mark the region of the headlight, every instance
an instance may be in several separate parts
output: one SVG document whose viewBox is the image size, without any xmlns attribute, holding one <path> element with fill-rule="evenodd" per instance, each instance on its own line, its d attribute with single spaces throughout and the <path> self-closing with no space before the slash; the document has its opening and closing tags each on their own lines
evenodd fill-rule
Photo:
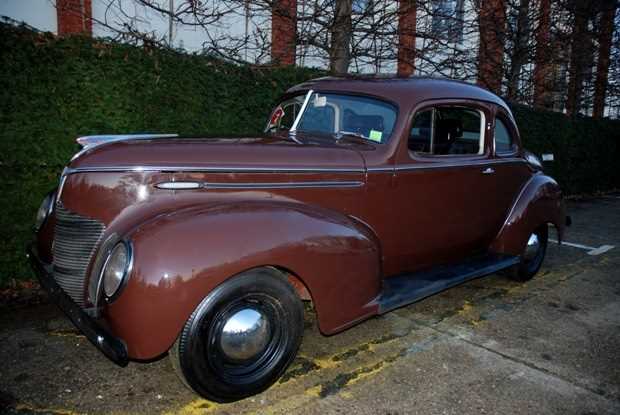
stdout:
<svg viewBox="0 0 620 415">
<path fill-rule="evenodd" d="M 55 190 L 48 193 L 43 200 L 37 212 L 35 224 L 35 231 L 38 231 L 42 226 L 52 211 L 55 200 Z"/>
<path fill-rule="evenodd" d="M 120 242 L 113 248 L 106 261 L 102 270 L 103 280 L 103 288 L 105 295 L 108 299 L 116 295 L 130 271 L 132 259 L 131 256 L 132 255 L 130 245 L 124 242 Z"/>
</svg>

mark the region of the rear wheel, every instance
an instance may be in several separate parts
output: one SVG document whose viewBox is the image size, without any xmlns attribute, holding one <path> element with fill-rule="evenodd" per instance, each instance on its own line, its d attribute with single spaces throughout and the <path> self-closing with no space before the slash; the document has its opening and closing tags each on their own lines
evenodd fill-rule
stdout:
<svg viewBox="0 0 620 415">
<path fill-rule="evenodd" d="M 532 279 L 539 270 L 544 260 L 548 242 L 548 228 L 546 224 L 536 229 L 529 237 L 525 248 L 521 256 L 520 263 L 513 268 L 510 272 L 510 277 L 518 281 L 526 281 Z"/>
<path fill-rule="evenodd" d="M 242 274 L 227 281 L 210 293 L 201 303 L 187 321 L 171 352 L 174 367 L 184 383 L 205 398 L 220 402 L 229 402 L 253 395 L 267 388 L 277 380 L 293 360 L 301 341 L 303 330 L 303 306 L 293 287 L 277 272 L 269 269 L 259 269 Z"/>
</svg>

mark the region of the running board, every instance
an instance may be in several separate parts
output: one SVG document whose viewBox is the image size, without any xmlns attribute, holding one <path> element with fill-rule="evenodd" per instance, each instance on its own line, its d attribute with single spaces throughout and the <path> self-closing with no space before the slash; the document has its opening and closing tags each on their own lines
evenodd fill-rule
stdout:
<svg viewBox="0 0 620 415">
<path fill-rule="evenodd" d="M 400 307 L 410 304 L 447 289 L 471 280 L 485 276 L 510 267 L 519 263 L 519 257 L 514 256 L 491 254 L 480 257 L 470 258 L 462 262 L 450 265 L 439 266 L 423 271 L 386 278 L 383 282 L 383 291 L 379 299 L 379 313 L 385 313 Z"/>
</svg>

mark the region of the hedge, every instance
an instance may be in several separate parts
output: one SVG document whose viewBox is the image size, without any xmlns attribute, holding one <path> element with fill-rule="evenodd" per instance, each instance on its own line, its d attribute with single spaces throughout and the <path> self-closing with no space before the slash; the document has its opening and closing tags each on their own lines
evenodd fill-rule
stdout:
<svg viewBox="0 0 620 415">
<path fill-rule="evenodd" d="M 24 255 L 24 248 L 30 240 L 35 213 L 44 194 L 55 186 L 63 167 L 77 148 L 74 139 L 80 135 L 141 132 L 175 132 L 189 135 L 256 132 L 261 129 L 275 100 L 290 86 L 317 76 L 317 70 L 295 68 L 275 69 L 241 66 L 223 62 L 210 57 L 184 54 L 173 51 L 142 48 L 79 37 L 57 38 L 49 34 L 41 34 L 7 25 L 0 25 L 0 168 L 0 212 L 0 288 L 11 279 L 31 278 Z"/>
<path fill-rule="evenodd" d="M 511 108 L 516 119 L 525 148 L 539 155 L 553 152 L 555 161 L 551 162 L 544 162 L 545 171 L 558 181 L 566 195 L 594 194 L 620 188 L 620 120 L 595 120 L 589 117 L 570 118 L 561 113 L 537 110 L 521 105 L 512 104 Z"/>
<path fill-rule="evenodd" d="M 317 70 L 297 68 L 266 68 L 236 65 L 205 56 L 138 47 L 80 37 L 60 38 L 8 25 L 0 24 L 0 180 L 0 233 L 0 288 L 12 279 L 27 279 L 31 277 L 24 255 L 24 248 L 31 238 L 35 212 L 45 193 L 57 184 L 58 176 L 66 162 L 77 149 L 73 139 L 79 135 L 139 132 L 177 132 L 183 134 L 251 133 L 260 130 L 273 103 L 287 87 L 321 74 Z M 618 133 L 620 123 L 611 121 L 571 120 L 560 114 L 534 111 L 517 105 L 514 109 L 527 146 L 536 153 L 553 152 L 557 160 L 551 165 L 552 172 L 568 193 L 591 192 L 619 187 L 620 179 L 615 163 L 619 154 Z"/>
</svg>

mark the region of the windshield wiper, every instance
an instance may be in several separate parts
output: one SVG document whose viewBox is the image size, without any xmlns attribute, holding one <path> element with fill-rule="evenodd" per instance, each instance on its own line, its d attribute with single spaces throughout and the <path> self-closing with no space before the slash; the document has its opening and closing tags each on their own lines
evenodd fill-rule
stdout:
<svg viewBox="0 0 620 415">
<path fill-rule="evenodd" d="M 342 137 L 346 135 L 351 136 L 357 137 L 362 139 L 366 140 L 369 138 L 358 132 L 344 131 L 338 131 L 335 135 L 338 140 L 342 138 Z"/>
</svg>

